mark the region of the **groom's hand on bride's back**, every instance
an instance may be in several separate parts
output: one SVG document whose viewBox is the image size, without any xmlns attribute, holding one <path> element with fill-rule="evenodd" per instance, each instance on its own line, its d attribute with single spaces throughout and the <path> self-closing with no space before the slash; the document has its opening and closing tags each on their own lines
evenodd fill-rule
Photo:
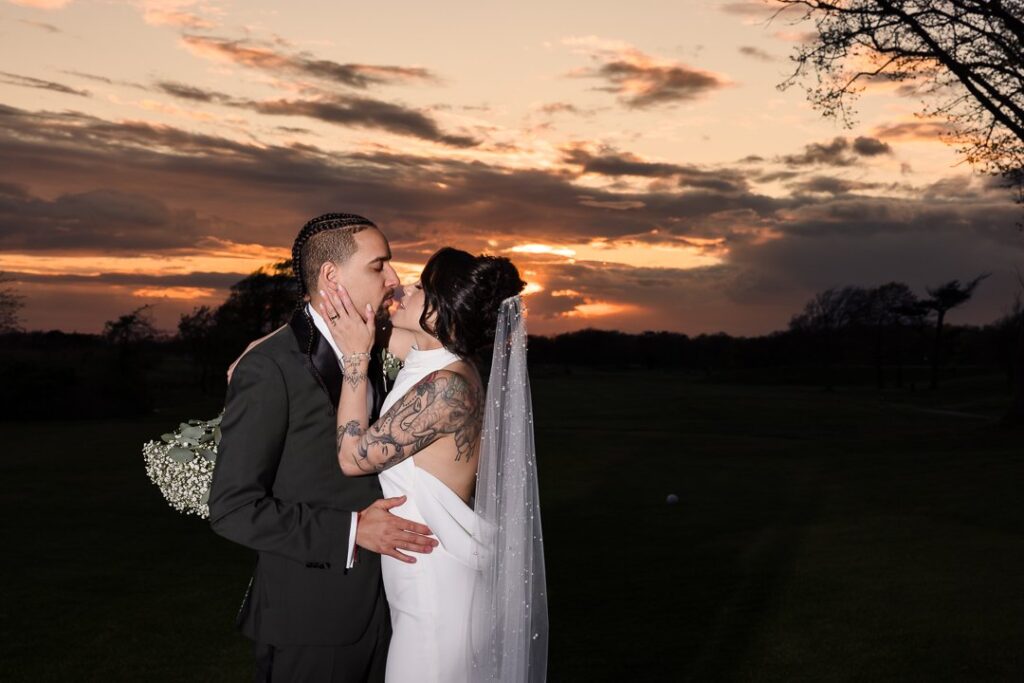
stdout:
<svg viewBox="0 0 1024 683">
<path fill-rule="evenodd" d="M 416 559 L 400 551 L 404 550 L 419 553 L 429 553 L 438 545 L 438 541 L 430 537 L 431 531 L 427 526 L 403 518 L 391 513 L 390 509 L 406 502 L 406 496 L 376 500 L 359 514 L 355 544 L 368 550 L 409 563 L 415 563 Z"/>
</svg>

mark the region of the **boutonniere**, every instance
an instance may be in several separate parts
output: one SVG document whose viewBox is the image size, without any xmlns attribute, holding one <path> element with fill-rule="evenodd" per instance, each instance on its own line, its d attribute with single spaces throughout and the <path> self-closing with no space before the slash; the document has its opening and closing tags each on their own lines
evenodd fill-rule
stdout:
<svg viewBox="0 0 1024 683">
<path fill-rule="evenodd" d="M 403 366 L 403 362 L 386 348 L 381 348 L 381 357 L 382 367 L 385 378 L 389 383 L 393 383 L 398 373 Z"/>
</svg>

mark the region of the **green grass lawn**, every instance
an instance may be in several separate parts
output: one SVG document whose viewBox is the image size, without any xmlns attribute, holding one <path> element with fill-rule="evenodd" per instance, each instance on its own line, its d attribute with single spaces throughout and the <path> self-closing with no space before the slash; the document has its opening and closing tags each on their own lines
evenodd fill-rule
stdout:
<svg viewBox="0 0 1024 683">
<path fill-rule="evenodd" d="M 1024 665 L 1024 438 L 993 427 L 1002 402 L 998 378 L 957 379 L 935 394 L 709 384 L 652 372 L 604 373 L 578 371 L 570 375 L 539 373 L 534 382 L 552 629 L 550 681 L 1021 681 Z M 145 477 L 139 445 L 185 418 L 215 415 L 216 401 L 194 402 L 186 394 L 169 392 L 156 416 L 127 421 L 0 423 L 4 455 L 0 459 L 4 596 L 0 612 L 0 679 L 14 681 L 246 681 L 250 675 L 248 644 L 231 626 L 252 566 L 252 554 L 213 535 L 204 522 L 172 512 Z M 680 496 L 678 505 L 665 504 L 669 493 Z"/>
</svg>

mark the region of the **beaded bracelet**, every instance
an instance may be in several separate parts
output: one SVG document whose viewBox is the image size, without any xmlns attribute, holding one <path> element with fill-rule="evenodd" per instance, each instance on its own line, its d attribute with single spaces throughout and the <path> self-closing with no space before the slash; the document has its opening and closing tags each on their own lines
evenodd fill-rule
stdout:
<svg viewBox="0 0 1024 683">
<path fill-rule="evenodd" d="M 351 365 L 355 365 L 364 360 L 369 361 L 372 355 L 368 352 L 355 352 L 351 354 L 342 354 L 342 364 L 347 367 Z"/>
</svg>

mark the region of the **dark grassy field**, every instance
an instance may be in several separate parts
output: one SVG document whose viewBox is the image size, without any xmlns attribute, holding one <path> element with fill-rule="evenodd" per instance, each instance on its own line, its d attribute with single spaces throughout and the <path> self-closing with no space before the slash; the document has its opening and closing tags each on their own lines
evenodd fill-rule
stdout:
<svg viewBox="0 0 1024 683">
<path fill-rule="evenodd" d="M 539 373 L 534 382 L 552 623 L 551 681 L 1022 681 L 1024 673 L 1024 436 L 1000 431 L 992 424 L 1004 400 L 998 378 L 956 379 L 935 394 L 880 394 L 868 389 L 820 389 L 699 383 L 674 374 L 576 372 L 570 375 Z M 248 645 L 231 626 L 253 562 L 251 553 L 212 535 L 203 521 L 174 514 L 145 477 L 139 446 L 184 418 L 212 416 L 219 409 L 214 399 L 198 405 L 181 392 L 167 392 L 158 415 L 137 420 L 1 423 L 3 586 L 0 679 L 14 681 L 244 681 L 249 679 Z M 679 495 L 678 505 L 665 504 L 669 493 Z"/>
</svg>

